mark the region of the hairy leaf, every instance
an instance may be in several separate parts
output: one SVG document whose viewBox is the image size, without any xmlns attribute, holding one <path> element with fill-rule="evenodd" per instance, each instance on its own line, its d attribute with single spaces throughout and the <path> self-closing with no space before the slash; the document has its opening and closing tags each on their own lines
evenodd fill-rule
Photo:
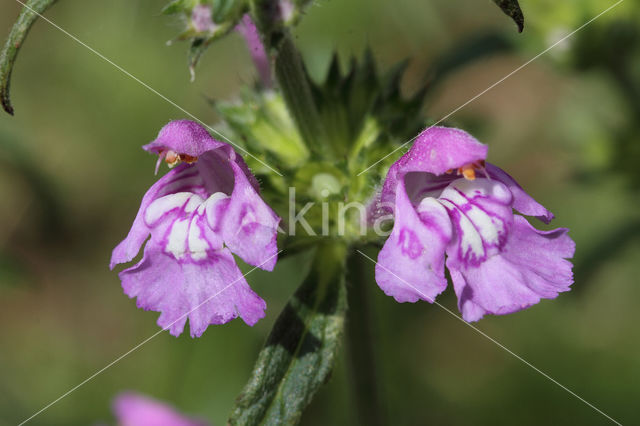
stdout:
<svg viewBox="0 0 640 426">
<path fill-rule="evenodd" d="M 297 424 L 303 411 L 322 384 L 326 382 L 333 367 L 337 351 L 343 332 L 346 307 L 346 292 L 344 280 L 346 248 L 338 243 L 328 243 L 318 247 L 310 273 L 280 315 L 264 347 L 260 353 L 250 380 L 239 397 L 228 424 L 238 425 L 275 424 L 282 425 Z"/>
<path fill-rule="evenodd" d="M 0 53 L 0 98 L 4 110 L 13 116 L 14 110 L 10 102 L 9 92 L 12 69 L 18 53 L 31 27 L 41 13 L 58 0 L 28 0 L 19 15 L 17 20 L 13 26 L 9 35 Z"/>
<path fill-rule="evenodd" d="M 517 25 L 519 32 L 522 32 L 524 28 L 524 16 L 517 0 L 493 0 L 496 5 L 498 5 L 504 13 L 512 18 Z"/>
</svg>

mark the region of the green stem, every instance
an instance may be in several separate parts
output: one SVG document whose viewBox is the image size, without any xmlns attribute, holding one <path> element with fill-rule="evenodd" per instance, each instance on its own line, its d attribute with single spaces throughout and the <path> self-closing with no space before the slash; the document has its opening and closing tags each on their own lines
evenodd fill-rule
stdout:
<svg viewBox="0 0 640 426">
<path fill-rule="evenodd" d="M 375 352 L 376 348 L 373 329 L 373 317 L 369 289 L 371 283 L 368 279 L 367 269 L 370 264 L 364 264 L 361 254 L 353 253 L 348 261 L 347 280 L 349 285 L 348 292 L 348 312 L 347 325 L 348 353 L 352 378 L 354 399 L 361 425 L 374 426 L 383 426 L 385 422 L 378 384 Z"/>
<path fill-rule="evenodd" d="M 289 34 L 285 33 L 279 45 L 275 63 L 275 74 L 287 106 L 303 138 L 312 152 L 319 153 L 325 138 L 325 130 L 321 125 L 319 113 L 312 94 L 310 85 L 301 56 Z"/>
<path fill-rule="evenodd" d="M 288 28 L 284 25 L 278 3 L 273 0 L 250 0 L 250 11 L 268 51 L 275 52 L 275 75 L 288 109 L 293 118 L 300 133 L 306 144 L 315 155 L 327 154 L 326 144 L 329 140 L 327 133 L 321 122 L 319 112 L 313 96 L 311 84 L 301 56 L 294 43 Z"/>
</svg>

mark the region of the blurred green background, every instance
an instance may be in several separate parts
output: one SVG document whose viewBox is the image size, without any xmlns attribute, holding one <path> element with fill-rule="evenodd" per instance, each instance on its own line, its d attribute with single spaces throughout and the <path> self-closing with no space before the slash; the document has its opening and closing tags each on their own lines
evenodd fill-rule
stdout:
<svg viewBox="0 0 640 426">
<path fill-rule="evenodd" d="M 142 195 L 153 181 L 154 158 L 140 150 L 167 121 L 186 116 L 44 21 L 37 21 L 18 59 L 11 83 L 16 117 L 0 116 L 0 426 L 17 424 L 154 333 L 157 313 L 140 311 L 122 292 L 117 274 L 107 270 L 111 249 L 126 235 Z M 516 314 L 484 319 L 476 326 L 623 424 L 639 424 L 640 343 L 638 327 L 640 232 L 640 46 L 638 6 L 631 0 L 620 5 L 452 116 L 447 123 L 465 128 L 490 146 L 490 160 L 511 172 L 529 192 L 556 214 L 555 226 L 568 226 L 577 244 L 575 290 Z M 375 302 L 376 356 L 380 365 L 379 380 L 387 420 L 394 425 L 471 425 L 608 424 L 609 420 L 439 308 L 428 303 L 398 304 L 378 290 L 371 276 L 370 291 Z M 384 70 L 402 58 L 412 58 L 404 87 L 409 94 L 419 86 L 430 64 L 486 33 L 498 34 L 513 47 L 484 58 L 447 76 L 425 105 L 425 115 L 436 120 L 445 115 L 614 3 L 607 0 L 521 1 L 527 23 L 522 35 L 490 0 L 320 0 L 310 10 L 295 34 L 313 75 L 321 78 L 334 48 L 346 58 L 370 45 Z M 281 261 L 274 273 L 252 272 L 248 280 L 269 305 L 267 317 L 251 329 L 237 320 L 225 326 L 210 327 L 200 340 L 161 334 L 32 420 L 32 425 L 82 425 L 113 422 L 110 400 L 121 390 L 135 390 L 172 403 L 181 410 L 224 425 L 234 399 L 249 377 L 253 362 L 275 318 L 304 275 L 308 259 L 304 256 Z M 50 19 L 204 121 L 216 123 L 206 98 L 231 99 L 256 77 L 243 41 L 236 34 L 212 45 L 199 65 L 195 83 L 189 83 L 185 43 L 164 44 L 180 31 L 180 23 L 158 14 L 166 1 L 137 0 L 85 1 L 64 0 L 46 13 Z M 303 418 L 305 425 L 350 424 L 356 422 L 344 352 L 339 366 Z M 0 31 L 6 35 L 21 6 L 13 0 L 0 0 Z M 452 290 L 439 301 L 456 312 Z"/>
</svg>

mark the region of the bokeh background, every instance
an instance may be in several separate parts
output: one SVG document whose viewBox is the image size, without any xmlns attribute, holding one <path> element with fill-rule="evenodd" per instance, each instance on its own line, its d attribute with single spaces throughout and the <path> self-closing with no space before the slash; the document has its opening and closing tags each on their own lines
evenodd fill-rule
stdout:
<svg viewBox="0 0 640 426">
<path fill-rule="evenodd" d="M 185 115 L 44 21 L 37 22 L 18 58 L 12 84 L 15 117 L 0 114 L 0 426 L 17 424 L 157 331 L 156 313 L 140 311 L 123 293 L 116 273 L 107 270 L 111 249 L 126 235 L 142 195 L 153 181 L 154 158 L 139 149 L 168 121 Z M 451 117 L 447 123 L 465 128 L 490 145 L 490 160 L 511 172 L 530 193 L 557 214 L 554 225 L 570 227 L 576 243 L 576 281 L 571 292 L 514 315 L 484 318 L 477 327 L 623 424 L 639 424 L 640 342 L 638 329 L 640 238 L 640 18 L 635 2 L 627 0 Z M 417 89 L 431 66 L 453 56 L 478 59 L 447 74 L 425 103 L 425 116 L 435 119 L 442 117 L 614 3 L 608 0 L 521 0 L 527 24 L 522 35 L 490 0 L 319 0 L 295 32 L 311 73 L 321 79 L 334 48 L 345 58 L 371 47 L 383 70 L 405 57 L 412 60 L 403 86 L 408 94 Z M 371 277 L 370 293 L 375 303 L 374 328 L 383 408 L 390 425 L 471 425 L 608 424 L 606 418 L 436 306 L 425 303 L 399 305 L 379 291 Z M 208 329 L 201 339 L 159 335 L 31 421 L 33 425 L 114 424 L 110 404 L 116 393 L 132 389 L 169 402 L 183 411 L 224 425 L 234 399 L 247 380 L 256 356 L 275 318 L 304 275 L 308 257 L 284 259 L 274 273 L 252 272 L 249 281 L 269 304 L 267 317 L 251 329 L 239 321 Z M 112 0 L 108 2 L 65 0 L 54 6 L 46 16 L 202 120 L 217 122 L 206 98 L 231 99 L 256 77 L 243 41 L 235 34 L 211 46 L 198 68 L 196 82 L 189 83 L 185 44 L 166 45 L 180 30 L 180 23 L 160 15 L 163 0 Z M 305 425 L 350 424 L 356 422 L 344 352 L 336 371 L 302 419 Z M 6 35 L 20 8 L 16 1 L 0 0 L 0 33 Z M 449 289 L 440 302 L 455 311 L 455 297 Z M 499 40 L 496 48 L 485 48 L 485 40 Z"/>
</svg>

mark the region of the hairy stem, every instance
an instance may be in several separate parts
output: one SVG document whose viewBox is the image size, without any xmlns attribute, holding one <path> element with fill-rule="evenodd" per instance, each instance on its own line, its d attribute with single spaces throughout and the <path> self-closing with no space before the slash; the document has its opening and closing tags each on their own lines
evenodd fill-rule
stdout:
<svg viewBox="0 0 640 426">
<path fill-rule="evenodd" d="M 373 316 L 369 290 L 371 283 L 367 279 L 368 275 L 366 272 L 369 265 L 364 263 L 362 256 L 356 253 L 348 259 L 348 266 L 347 281 L 349 285 L 348 302 L 349 307 L 347 325 L 348 351 L 353 387 L 353 396 L 361 425 L 374 426 L 381 426 L 385 423 L 378 384 L 375 351 L 376 346 L 374 337 Z"/>
<path fill-rule="evenodd" d="M 318 112 L 301 56 L 289 34 L 284 34 L 278 49 L 275 65 L 275 74 L 287 106 L 303 138 L 312 152 L 317 153 L 321 152 L 325 138 L 325 130 L 322 126 Z"/>
</svg>

